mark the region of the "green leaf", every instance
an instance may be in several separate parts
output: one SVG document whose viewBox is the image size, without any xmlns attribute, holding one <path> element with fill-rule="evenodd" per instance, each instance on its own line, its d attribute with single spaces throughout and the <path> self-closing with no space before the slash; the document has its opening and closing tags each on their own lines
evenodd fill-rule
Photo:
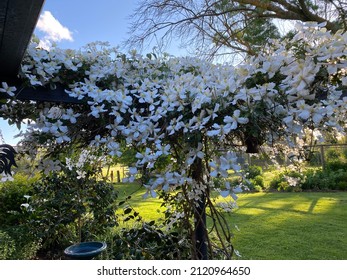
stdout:
<svg viewBox="0 0 347 280">
<path fill-rule="evenodd" d="M 132 212 L 132 208 L 128 208 L 124 209 L 124 214 L 128 214 Z"/>
</svg>

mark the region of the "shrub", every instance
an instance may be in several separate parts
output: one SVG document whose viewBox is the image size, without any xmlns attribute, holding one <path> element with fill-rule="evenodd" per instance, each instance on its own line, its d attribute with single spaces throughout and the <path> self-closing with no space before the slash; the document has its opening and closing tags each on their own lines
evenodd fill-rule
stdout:
<svg viewBox="0 0 347 280">
<path fill-rule="evenodd" d="M 347 159 L 347 149 L 343 149 L 343 151 L 342 151 L 344 159 Z"/>
<path fill-rule="evenodd" d="M 326 167 L 327 170 L 330 171 L 335 172 L 341 170 L 347 171 L 347 163 L 342 161 L 336 160 L 332 161 L 327 162 Z"/>
<path fill-rule="evenodd" d="M 253 179 L 257 176 L 258 176 L 262 175 L 263 171 L 261 166 L 251 165 L 245 170 L 245 172 L 247 175 L 247 179 Z"/>
<path fill-rule="evenodd" d="M 337 188 L 342 191 L 347 191 L 347 179 L 346 177 L 344 181 L 341 181 L 337 183 Z"/>
<path fill-rule="evenodd" d="M 13 240 L 8 234 L 7 232 L 3 231 L 0 230 L 0 260 L 6 260 L 11 258 L 11 256 L 15 250 L 15 244 Z"/>
<path fill-rule="evenodd" d="M 270 183 L 270 188 L 275 190 L 282 191 L 293 191 L 298 192 L 296 191 L 301 191 L 301 183 L 304 177 L 302 174 L 296 171 L 284 171 L 275 176 Z"/>
<path fill-rule="evenodd" d="M 322 171 L 320 170 L 307 170 L 304 175 L 304 180 L 301 186 L 303 190 L 319 190 L 323 189 L 322 186 L 323 181 L 322 180 Z"/>
<path fill-rule="evenodd" d="M 6 229 L 0 230 L 0 259 L 15 260 L 28 260 L 36 258 L 37 251 L 39 250 L 41 245 L 40 240 L 36 240 L 34 236 L 30 234 L 27 225 L 20 225 L 18 226 L 7 227 Z"/>
<path fill-rule="evenodd" d="M 302 189 L 305 190 L 347 190 L 347 171 L 340 169 L 336 171 L 332 171 L 330 168 L 326 170 L 316 170 L 314 171 L 310 170 L 305 173 L 305 178 L 302 184 Z"/>
<path fill-rule="evenodd" d="M 21 223 L 26 222 L 27 214 L 24 209 L 21 205 L 28 202 L 28 199 L 23 196 L 28 195 L 32 195 L 33 191 L 31 185 L 36 179 L 37 181 L 37 177 L 28 179 L 28 177 L 20 174 L 16 174 L 13 181 L 7 181 L 0 184 L 0 226 L 10 226 L 17 225 Z"/>
<path fill-rule="evenodd" d="M 155 260 L 162 259 L 160 260 L 177 259 L 189 259 L 190 253 L 190 244 L 187 235 L 180 234 L 178 231 L 167 231 L 161 225 L 157 225 L 154 221 L 149 222 L 143 222 L 132 228 L 123 228 L 117 232 L 109 243 L 108 255 L 107 258 L 112 259 L 142 260 L 149 259 Z"/>
<path fill-rule="evenodd" d="M 257 185 L 255 185 L 253 190 L 256 192 L 261 192 L 263 189 L 261 186 Z"/>
<path fill-rule="evenodd" d="M 245 181 L 246 188 L 247 187 L 248 187 L 250 191 L 260 192 L 261 191 L 264 189 L 264 178 L 260 175 L 258 175 L 253 178 Z"/>
<path fill-rule="evenodd" d="M 263 176 L 259 175 L 255 176 L 252 180 L 251 178 L 251 181 L 255 186 L 258 186 L 262 188 L 263 190 L 264 188 L 264 180 Z"/>
<path fill-rule="evenodd" d="M 341 156 L 342 158 L 342 154 L 341 152 L 336 150 L 336 149 L 331 148 L 327 150 L 326 155 L 327 160 L 331 160 L 335 161 L 339 159 Z"/>
<path fill-rule="evenodd" d="M 317 167 L 322 165 L 321 153 L 318 151 L 311 151 L 308 156 L 307 159 L 309 163 L 309 166 L 315 167 L 316 165 Z"/>
<path fill-rule="evenodd" d="M 117 194 L 112 184 L 103 181 L 99 181 L 94 177 L 88 177 L 77 183 L 76 174 L 67 169 L 61 172 L 55 172 L 50 175 L 43 178 L 35 184 L 33 188 L 34 192 L 31 205 L 34 210 L 30 223 L 32 231 L 38 238 L 42 239 L 42 248 L 47 254 L 51 251 L 59 251 L 74 242 L 85 241 L 94 237 L 95 235 L 104 233 L 108 228 L 112 227 L 117 223 L 115 214 Z"/>
</svg>

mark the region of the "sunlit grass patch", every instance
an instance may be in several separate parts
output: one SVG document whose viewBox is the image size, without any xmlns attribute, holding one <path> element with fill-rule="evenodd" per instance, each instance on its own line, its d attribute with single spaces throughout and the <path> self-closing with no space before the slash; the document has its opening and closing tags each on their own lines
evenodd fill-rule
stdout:
<svg viewBox="0 0 347 280">
<path fill-rule="evenodd" d="M 281 193 L 260 193 L 256 194 L 242 194 L 238 202 L 239 208 L 234 211 L 229 217 L 231 224 L 237 225 L 240 231 L 234 231 L 235 235 L 234 242 L 235 246 L 240 252 L 244 259 L 347 259 L 347 212 L 345 207 L 347 200 L 347 193 L 301 193 L 297 194 Z"/>
<path fill-rule="evenodd" d="M 115 188 L 118 192 L 118 202 L 125 201 L 125 203 L 120 206 L 119 213 L 121 213 L 123 209 L 129 206 L 133 208 L 137 212 L 138 212 L 145 221 L 157 220 L 158 219 L 163 218 L 163 211 L 165 210 L 162 206 L 161 208 L 162 200 L 150 197 L 146 198 L 142 198 L 146 191 L 145 188 L 136 183 L 121 183 L 119 184 L 115 184 Z"/>
<path fill-rule="evenodd" d="M 234 246 L 240 253 L 243 259 L 265 259 L 276 260 L 289 259 L 347 259 L 347 192 L 326 193 L 322 192 L 302 193 L 240 193 L 237 202 L 238 208 L 233 209 L 231 213 L 224 213 L 234 234 Z M 115 184 L 116 188 L 119 192 L 119 201 L 124 200 L 130 195 L 129 204 L 147 221 L 156 220 L 164 217 L 163 213 L 165 209 L 159 205 L 163 202 L 157 198 L 142 199 L 145 189 L 137 184 Z M 218 196 L 215 203 L 232 202 L 231 198 L 226 199 Z"/>
</svg>

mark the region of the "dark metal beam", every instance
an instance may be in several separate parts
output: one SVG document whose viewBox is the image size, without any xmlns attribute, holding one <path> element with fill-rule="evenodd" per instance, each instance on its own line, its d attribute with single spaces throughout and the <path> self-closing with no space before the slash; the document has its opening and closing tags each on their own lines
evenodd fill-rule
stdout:
<svg viewBox="0 0 347 280">
<path fill-rule="evenodd" d="M 26 101 L 26 100 L 35 101 L 47 102 L 58 103 L 68 103 L 79 104 L 83 101 L 76 98 L 71 97 L 65 92 L 65 88 L 61 85 L 58 84 L 53 90 L 49 87 L 40 87 L 34 88 L 26 87 L 28 88 L 19 89 L 16 94 L 16 98 L 19 100 Z"/>
<path fill-rule="evenodd" d="M 17 75 L 22 60 L 36 25 L 43 5 L 46 0 L 1 0 L 0 3 L 0 78 L 4 80 L 9 77 L 13 77 Z"/>
</svg>

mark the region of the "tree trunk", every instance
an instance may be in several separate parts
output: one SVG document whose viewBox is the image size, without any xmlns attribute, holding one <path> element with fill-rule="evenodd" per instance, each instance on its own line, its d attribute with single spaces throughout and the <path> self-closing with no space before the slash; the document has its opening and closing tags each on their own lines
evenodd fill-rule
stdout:
<svg viewBox="0 0 347 280">
<path fill-rule="evenodd" d="M 196 257 L 201 260 L 208 260 L 208 250 L 207 243 L 208 239 L 206 227 L 206 195 L 204 192 L 200 197 L 200 199 L 196 206 L 194 204 L 194 215 L 195 237 L 195 243 Z M 203 182 L 202 175 L 202 160 L 199 158 L 197 158 L 194 163 L 192 167 L 193 168 L 192 177 L 196 182 L 201 183 Z"/>
<path fill-rule="evenodd" d="M 201 260 L 207 260 L 208 258 L 207 240 L 206 219 L 206 200 L 205 195 L 202 195 L 201 199 L 198 206 L 195 206 L 195 211 L 194 215 L 195 221 L 195 237 L 196 245 L 195 243 L 197 258 Z"/>
</svg>

